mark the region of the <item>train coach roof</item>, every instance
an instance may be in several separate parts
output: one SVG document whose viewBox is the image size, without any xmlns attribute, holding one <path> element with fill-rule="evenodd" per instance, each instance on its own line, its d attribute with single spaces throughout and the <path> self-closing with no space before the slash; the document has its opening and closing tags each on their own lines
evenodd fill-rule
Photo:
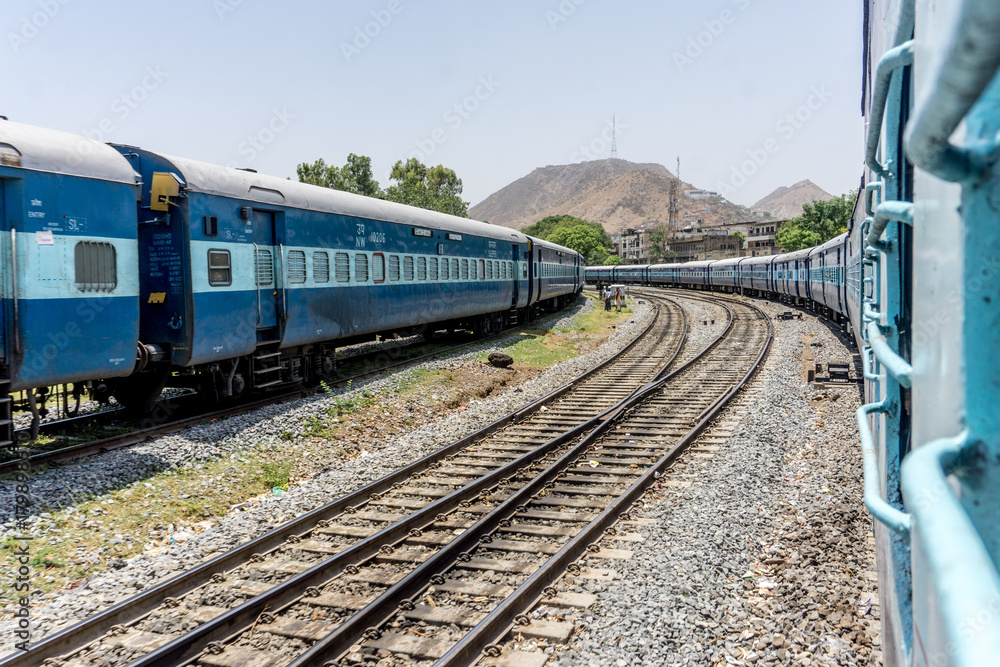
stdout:
<svg viewBox="0 0 1000 667">
<path fill-rule="evenodd" d="M 410 206 L 243 170 L 215 165 L 194 160 L 154 153 L 173 164 L 187 189 L 194 192 L 230 197 L 262 203 L 406 224 L 508 241 L 525 242 L 528 237 L 513 229 Z"/>
<path fill-rule="evenodd" d="M 792 261 L 804 259 L 810 255 L 812 248 L 806 248 L 801 250 L 796 251 L 777 256 L 776 257 L 775 261 Z"/>
<path fill-rule="evenodd" d="M 31 170 L 71 175 L 136 185 L 136 175 L 131 165 L 119 152 L 105 144 L 77 135 L 9 121 L 0 120 L 0 165 L 18 167 Z"/>
<path fill-rule="evenodd" d="M 713 269 L 737 265 L 745 258 L 739 257 L 729 258 L 713 261 L 711 265 Z"/>
<path fill-rule="evenodd" d="M 531 237 L 534 244 L 538 246 L 555 250 L 564 253 L 575 255 L 579 254 L 578 252 L 569 248 L 541 239 Z"/>
</svg>

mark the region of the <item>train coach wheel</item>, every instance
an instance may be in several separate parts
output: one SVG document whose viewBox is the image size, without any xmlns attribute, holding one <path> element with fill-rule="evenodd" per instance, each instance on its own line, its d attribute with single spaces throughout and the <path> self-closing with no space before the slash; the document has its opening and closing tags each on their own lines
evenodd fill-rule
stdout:
<svg viewBox="0 0 1000 667">
<path fill-rule="evenodd" d="M 156 404 L 165 385 L 170 375 L 169 369 L 155 370 L 139 373 L 132 376 L 108 381 L 114 396 L 118 402 L 131 412 L 139 414 L 145 414 L 150 412 Z"/>
</svg>

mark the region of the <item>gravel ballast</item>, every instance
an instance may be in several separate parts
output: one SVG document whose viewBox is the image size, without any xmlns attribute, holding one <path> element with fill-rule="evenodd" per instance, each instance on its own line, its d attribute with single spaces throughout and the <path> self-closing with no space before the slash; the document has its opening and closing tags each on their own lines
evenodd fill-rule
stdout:
<svg viewBox="0 0 1000 667">
<path fill-rule="evenodd" d="M 776 337 L 766 364 L 742 399 L 719 418 L 733 424 L 729 440 L 710 455 L 686 453 L 665 478 L 683 482 L 663 485 L 657 496 L 635 514 L 656 522 L 637 529 L 647 540 L 625 547 L 635 552 L 631 560 L 593 561 L 595 566 L 615 570 L 617 581 L 588 585 L 587 592 L 597 592 L 600 602 L 576 615 L 580 628 L 568 647 L 549 647 L 557 665 L 777 665 L 880 665 L 875 554 L 870 519 L 862 502 L 862 465 L 854 412 L 860 404 L 858 385 L 817 389 L 803 380 L 804 368 L 816 361 L 852 361 L 852 351 L 829 323 L 807 314 L 801 320 L 773 321 Z M 758 301 L 772 318 L 787 307 Z"/>
</svg>

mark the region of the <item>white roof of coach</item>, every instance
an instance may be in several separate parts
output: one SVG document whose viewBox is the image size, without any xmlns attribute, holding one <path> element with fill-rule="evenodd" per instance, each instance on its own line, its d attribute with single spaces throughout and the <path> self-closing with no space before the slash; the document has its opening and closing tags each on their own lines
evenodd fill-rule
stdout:
<svg viewBox="0 0 1000 667">
<path fill-rule="evenodd" d="M 190 191 L 290 207 L 406 224 L 506 241 L 526 242 L 527 236 L 513 229 L 410 206 L 243 170 L 215 165 L 194 160 L 155 153 L 173 163 Z"/>
<path fill-rule="evenodd" d="M 107 145 L 79 135 L 8 121 L 0 120 L 0 165 L 37 171 L 64 174 L 130 184 L 136 184 L 136 175 L 131 165 L 119 152 Z"/>
</svg>

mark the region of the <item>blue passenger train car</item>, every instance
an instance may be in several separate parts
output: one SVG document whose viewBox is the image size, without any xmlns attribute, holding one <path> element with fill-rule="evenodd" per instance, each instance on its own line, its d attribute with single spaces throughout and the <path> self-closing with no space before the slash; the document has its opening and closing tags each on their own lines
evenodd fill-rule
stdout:
<svg viewBox="0 0 1000 667">
<path fill-rule="evenodd" d="M 135 205 L 137 190 L 133 171 L 126 160 L 107 145 L 72 135 L 0 119 L 0 259 L 2 290 L 0 309 L 0 378 L 4 398 L 7 391 L 63 383 L 129 375 L 136 366 L 139 322 Z M 3 399 L 4 419 L 9 419 L 10 398 Z"/>
</svg>

